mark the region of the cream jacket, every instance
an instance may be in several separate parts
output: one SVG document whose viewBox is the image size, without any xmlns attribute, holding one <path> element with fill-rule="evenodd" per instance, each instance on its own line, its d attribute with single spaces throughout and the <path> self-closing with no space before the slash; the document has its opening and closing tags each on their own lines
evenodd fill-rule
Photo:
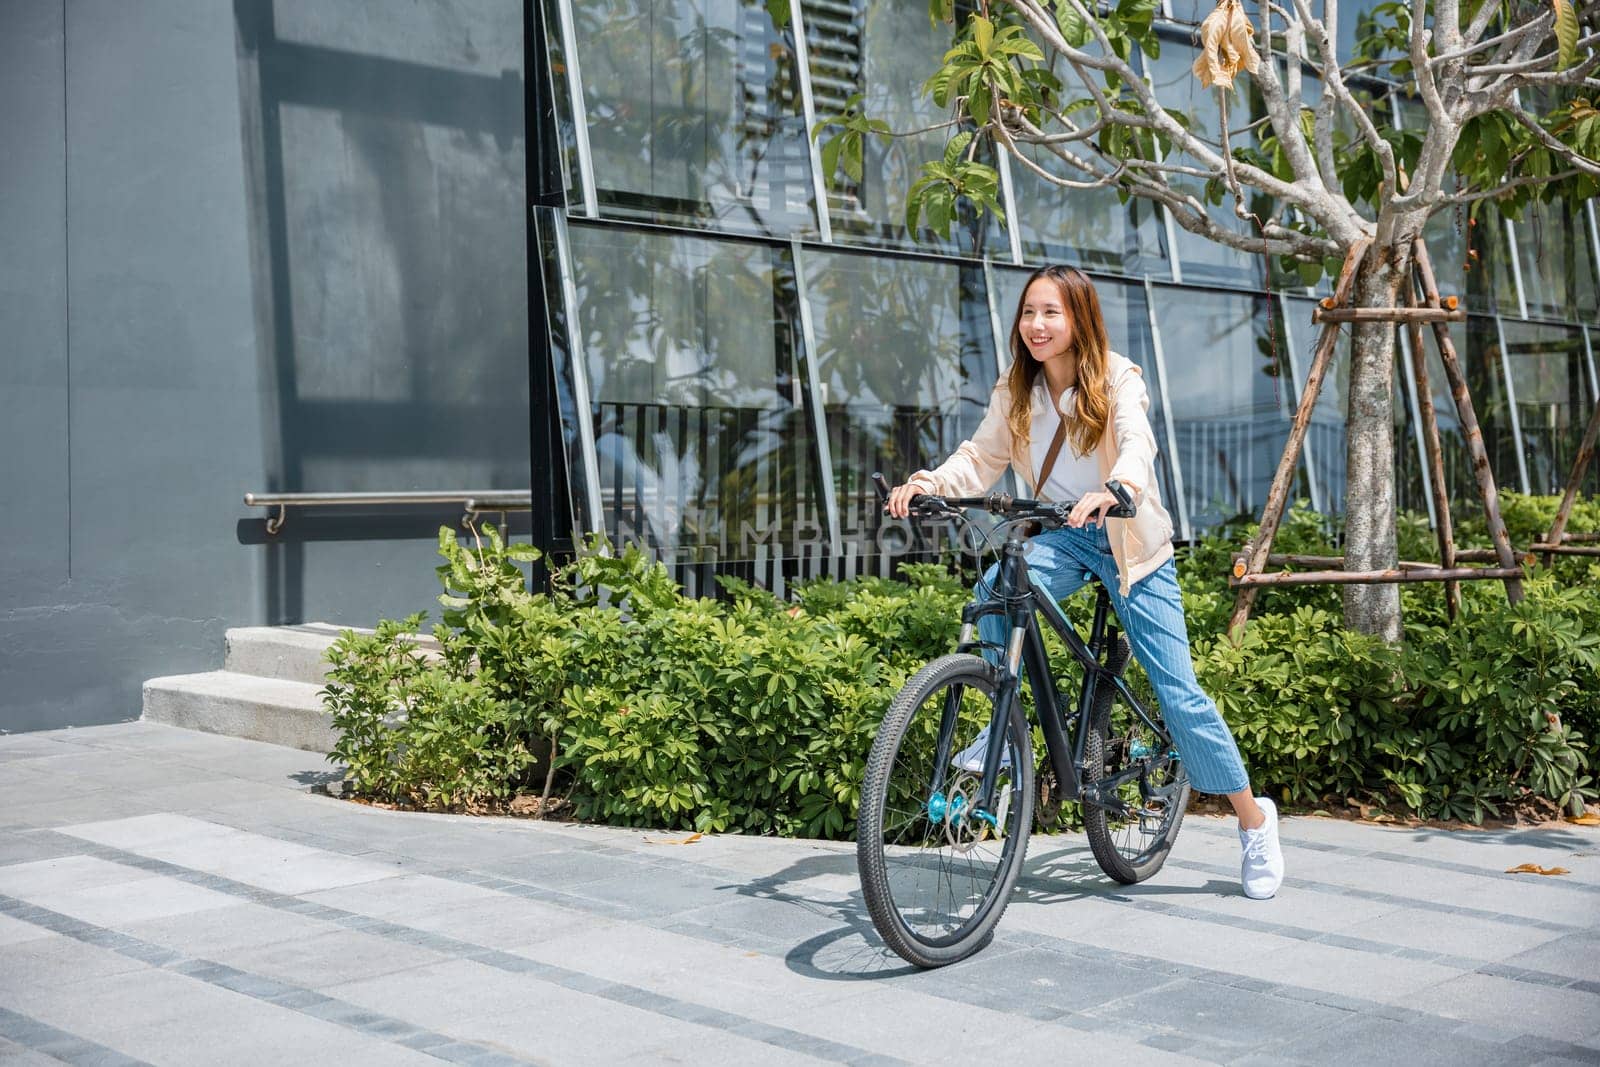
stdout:
<svg viewBox="0 0 1600 1067">
<path fill-rule="evenodd" d="M 1108 385 L 1111 396 L 1110 419 L 1097 450 L 1102 481 L 1116 479 L 1135 491 L 1137 514 L 1133 519 L 1107 519 L 1107 533 L 1120 578 L 1120 594 L 1127 597 L 1130 587 L 1171 559 L 1173 522 L 1162 504 L 1155 472 L 1156 442 L 1147 414 L 1149 398 L 1140 367 L 1114 351 L 1108 354 Z M 1005 418 L 1010 407 L 1009 386 L 1003 376 L 995 387 L 985 415 L 976 433 L 935 469 L 918 471 L 907 480 L 929 493 L 944 496 L 979 496 L 991 489 L 1009 464 L 1032 494 L 1038 491 L 1028 443 L 1015 439 Z M 1036 416 L 1049 401 L 1046 390 L 1035 389 L 1034 408 Z"/>
</svg>

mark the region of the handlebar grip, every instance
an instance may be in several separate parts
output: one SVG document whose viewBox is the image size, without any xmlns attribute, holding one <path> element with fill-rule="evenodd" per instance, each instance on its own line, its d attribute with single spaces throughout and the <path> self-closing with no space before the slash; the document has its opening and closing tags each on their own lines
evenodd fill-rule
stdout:
<svg viewBox="0 0 1600 1067">
<path fill-rule="evenodd" d="M 1117 504 L 1108 510 L 1106 514 L 1111 517 L 1126 518 L 1133 517 L 1136 513 L 1136 508 L 1131 495 L 1128 491 L 1118 480 L 1112 479 L 1105 483 L 1106 488 L 1117 499 Z"/>
<path fill-rule="evenodd" d="M 881 472 L 872 472 L 871 477 L 877 492 L 880 502 L 887 502 L 890 494 L 890 488 L 889 484 Z"/>
</svg>

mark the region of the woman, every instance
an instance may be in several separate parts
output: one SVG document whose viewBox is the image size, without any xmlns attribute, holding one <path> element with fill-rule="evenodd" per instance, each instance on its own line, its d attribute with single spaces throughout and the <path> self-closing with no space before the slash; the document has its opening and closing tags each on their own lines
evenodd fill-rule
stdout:
<svg viewBox="0 0 1600 1067">
<path fill-rule="evenodd" d="M 1270 799 L 1254 797 L 1236 745 L 1213 701 L 1199 688 L 1194 672 L 1171 545 L 1172 523 L 1160 500 L 1154 469 L 1157 447 L 1146 413 L 1148 397 L 1139 366 L 1110 350 L 1096 292 L 1087 275 L 1074 268 L 1046 267 L 1028 278 L 1010 334 L 1011 370 L 996 384 L 987 413 L 975 434 L 937 469 L 918 471 L 889 494 L 888 511 L 904 519 L 913 495 L 974 496 L 986 492 L 1011 465 L 1038 499 L 1077 500 L 1066 526 L 1034 537 L 1026 552 L 1032 582 L 1060 600 L 1084 585 L 1087 569 L 1104 582 L 1133 652 L 1146 671 L 1196 791 L 1226 795 L 1239 821 L 1242 850 L 1241 881 L 1245 895 L 1260 900 L 1273 896 L 1284 877 L 1275 806 Z M 1117 501 L 1103 485 L 1115 478 L 1133 495 L 1138 512 L 1132 519 L 1108 519 L 1105 513 Z M 990 615 L 979 626 L 985 641 L 1005 644 L 1004 619 Z M 984 738 L 956 758 L 981 767 Z M 984 583 L 996 580 L 998 567 L 990 569 Z"/>
</svg>

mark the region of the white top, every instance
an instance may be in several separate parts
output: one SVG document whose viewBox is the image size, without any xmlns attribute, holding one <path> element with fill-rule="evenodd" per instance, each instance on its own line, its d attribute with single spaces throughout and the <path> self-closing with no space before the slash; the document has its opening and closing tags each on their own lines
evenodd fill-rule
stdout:
<svg viewBox="0 0 1600 1067">
<path fill-rule="evenodd" d="M 1061 447 L 1046 483 L 1038 488 L 1037 495 L 1040 499 L 1056 502 L 1076 501 L 1089 492 L 1103 489 L 1098 458 L 1094 452 L 1082 456 L 1076 455 L 1072 440 L 1069 435 Z M 1062 419 L 1057 410 L 1051 405 L 1047 387 L 1041 383 L 1034 386 L 1035 402 L 1029 441 L 1033 474 L 1037 475 Z M 1061 406 L 1069 410 L 1075 405 L 1075 389 L 1070 387 L 1062 393 Z"/>
</svg>

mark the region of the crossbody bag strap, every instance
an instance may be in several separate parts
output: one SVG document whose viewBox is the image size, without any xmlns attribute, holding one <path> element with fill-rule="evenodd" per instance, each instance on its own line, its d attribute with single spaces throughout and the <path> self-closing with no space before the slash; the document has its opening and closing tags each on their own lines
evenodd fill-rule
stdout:
<svg viewBox="0 0 1600 1067">
<path fill-rule="evenodd" d="M 1035 484 L 1035 496 L 1039 497 L 1044 491 L 1044 487 L 1067 437 L 1066 421 L 1064 416 L 1060 421 L 1050 446 L 1042 462 L 1037 480 Z"/>
</svg>

